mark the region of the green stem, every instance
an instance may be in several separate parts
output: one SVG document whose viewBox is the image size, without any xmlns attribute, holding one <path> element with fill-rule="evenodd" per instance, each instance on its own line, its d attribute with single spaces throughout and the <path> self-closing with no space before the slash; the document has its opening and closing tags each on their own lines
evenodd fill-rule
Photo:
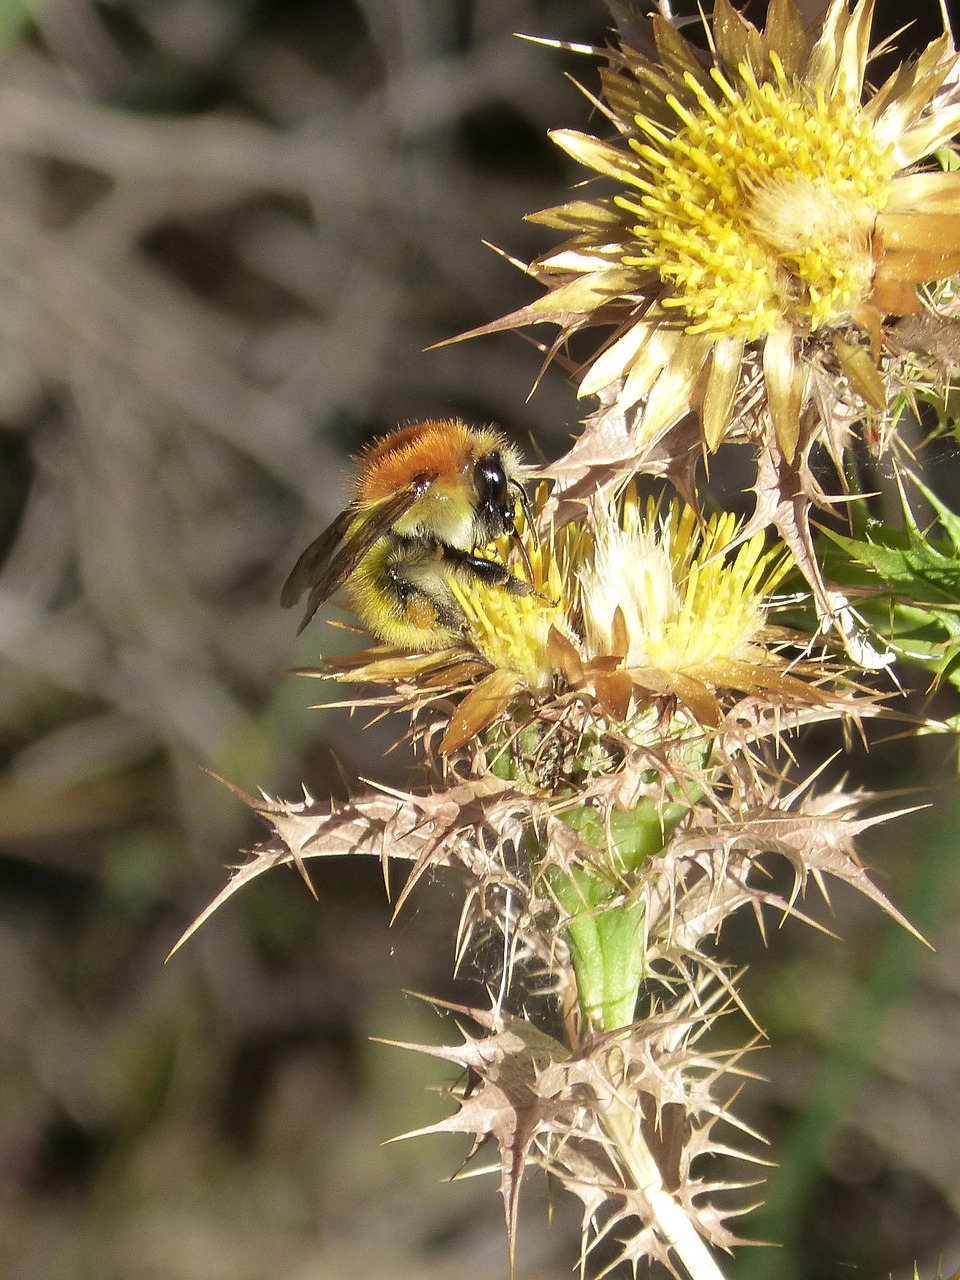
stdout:
<svg viewBox="0 0 960 1280">
<path fill-rule="evenodd" d="M 580 869 L 567 875 L 556 870 L 551 876 L 551 886 L 568 919 L 565 930 L 576 978 L 580 1003 L 586 1019 L 598 1029 L 613 1030 L 630 1024 L 634 1020 L 637 997 L 644 973 L 645 947 L 643 901 L 629 898 L 630 880 L 646 859 L 664 848 L 689 806 L 669 801 L 659 806 L 645 798 L 631 811 L 613 811 L 609 823 L 609 838 L 600 814 L 593 808 L 576 809 L 560 815 L 599 853 L 597 870 Z"/>
</svg>

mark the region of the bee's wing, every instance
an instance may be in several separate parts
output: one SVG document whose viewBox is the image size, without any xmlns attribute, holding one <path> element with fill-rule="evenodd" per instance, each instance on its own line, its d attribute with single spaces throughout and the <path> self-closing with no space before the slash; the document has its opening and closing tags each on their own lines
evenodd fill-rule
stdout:
<svg viewBox="0 0 960 1280">
<path fill-rule="evenodd" d="M 347 507 L 320 536 L 306 548 L 299 558 L 282 588 L 280 602 L 283 607 L 290 607 L 296 604 L 306 590 L 310 590 L 306 611 L 296 634 L 301 633 L 322 603 L 326 600 L 348 579 L 375 544 L 411 507 L 435 479 L 435 475 L 420 476 L 411 484 L 368 509 L 358 510 L 355 504 Z"/>
</svg>

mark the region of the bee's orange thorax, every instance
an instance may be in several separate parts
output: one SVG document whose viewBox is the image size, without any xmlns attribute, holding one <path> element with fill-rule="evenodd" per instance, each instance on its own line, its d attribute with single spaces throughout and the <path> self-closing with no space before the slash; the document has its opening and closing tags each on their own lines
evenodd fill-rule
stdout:
<svg viewBox="0 0 960 1280">
<path fill-rule="evenodd" d="M 356 499 L 359 504 L 374 503 L 409 486 L 419 474 L 435 474 L 438 484 L 457 486 L 468 480 L 475 462 L 488 446 L 485 436 L 490 435 L 489 449 L 495 449 L 500 439 L 494 432 L 485 433 L 469 429 L 461 421 L 428 421 L 395 431 L 364 452 L 359 459 L 356 486 Z"/>
</svg>

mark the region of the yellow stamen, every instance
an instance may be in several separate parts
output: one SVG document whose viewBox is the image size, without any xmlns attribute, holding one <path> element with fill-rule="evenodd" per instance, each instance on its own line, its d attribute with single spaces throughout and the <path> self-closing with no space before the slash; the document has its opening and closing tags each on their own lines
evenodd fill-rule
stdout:
<svg viewBox="0 0 960 1280">
<path fill-rule="evenodd" d="M 885 206 L 895 168 L 892 144 L 880 142 L 855 97 L 841 94 L 827 102 L 820 85 L 814 92 L 788 79 L 778 58 L 771 54 L 776 80 L 759 83 L 748 64 L 741 64 L 736 85 L 715 68 L 711 73 L 720 95 L 716 98 L 688 72 L 683 79 L 694 101 L 685 106 L 672 94 L 665 98 L 682 126 L 672 135 L 640 114 L 636 121 L 648 140 L 631 144 L 650 174 L 640 198 L 619 196 L 616 204 L 638 219 L 630 229 L 637 249 L 623 253 L 624 265 L 653 269 L 673 290 L 661 304 L 680 309 L 688 316 L 687 332 L 760 340 L 786 321 L 803 333 L 845 321 L 868 296 L 874 268 L 870 238 L 877 215 Z"/>
</svg>

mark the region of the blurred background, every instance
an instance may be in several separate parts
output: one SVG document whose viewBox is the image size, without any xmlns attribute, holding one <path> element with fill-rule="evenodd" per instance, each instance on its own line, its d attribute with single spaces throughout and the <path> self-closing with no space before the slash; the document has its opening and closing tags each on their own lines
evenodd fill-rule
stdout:
<svg viewBox="0 0 960 1280">
<path fill-rule="evenodd" d="M 387 1137 L 438 1118 L 450 1104 L 423 1089 L 450 1076 L 370 1036 L 438 1042 L 457 1033 L 404 988 L 463 1001 L 471 993 L 450 981 L 456 894 L 436 882 L 391 927 L 378 866 L 317 866 L 318 905 L 295 874 L 280 870 L 238 895 L 165 966 L 166 953 L 261 832 L 245 806 L 209 773 L 249 790 L 342 795 L 358 775 L 401 786 L 412 776 L 390 726 L 310 708 L 325 690 L 284 671 L 355 645 L 351 632 L 318 621 L 295 643 L 296 617 L 278 609 L 279 587 L 300 551 L 347 499 L 350 454 L 399 422 L 441 415 L 501 423 L 532 459 L 557 456 L 576 427 L 579 408 L 562 372 L 551 370 L 530 399 L 541 356 L 514 334 L 424 353 L 429 345 L 529 301 L 530 287 L 483 239 L 527 260 L 550 243 L 522 214 L 558 202 L 576 175 L 544 137 L 549 126 L 589 127 L 589 105 L 564 73 L 595 85 L 587 60 L 515 38 L 514 32 L 602 44 L 610 17 L 600 0 L 3 0 L 0 12 L 0 1276 L 36 1280 L 312 1280 L 334 1277 L 503 1277 L 508 1269 L 494 1178 L 440 1184 L 466 1153 L 447 1137 L 381 1148 Z M 958 825 L 951 746 L 931 739 L 852 747 L 842 765 L 857 786 L 924 789 L 892 803 L 935 805 L 871 834 L 863 854 L 882 886 L 938 946 L 933 955 L 846 893 L 813 913 L 842 939 L 771 921 L 768 950 L 747 921 L 722 937 L 720 950 L 752 966 L 745 992 L 773 1047 L 758 1053 L 740 1111 L 772 1140 L 771 1209 L 746 1230 L 788 1246 L 746 1255 L 730 1274 L 814 1278 L 933 1274 L 960 1266 L 960 926 L 956 925 Z M 531 1178 L 522 1210 L 517 1276 L 566 1276 L 576 1262 L 578 1226 L 571 1208 Z M 937 451 L 938 478 L 958 473 L 955 441 Z M 814 762 L 837 745 L 812 739 L 805 748 Z"/>
</svg>

